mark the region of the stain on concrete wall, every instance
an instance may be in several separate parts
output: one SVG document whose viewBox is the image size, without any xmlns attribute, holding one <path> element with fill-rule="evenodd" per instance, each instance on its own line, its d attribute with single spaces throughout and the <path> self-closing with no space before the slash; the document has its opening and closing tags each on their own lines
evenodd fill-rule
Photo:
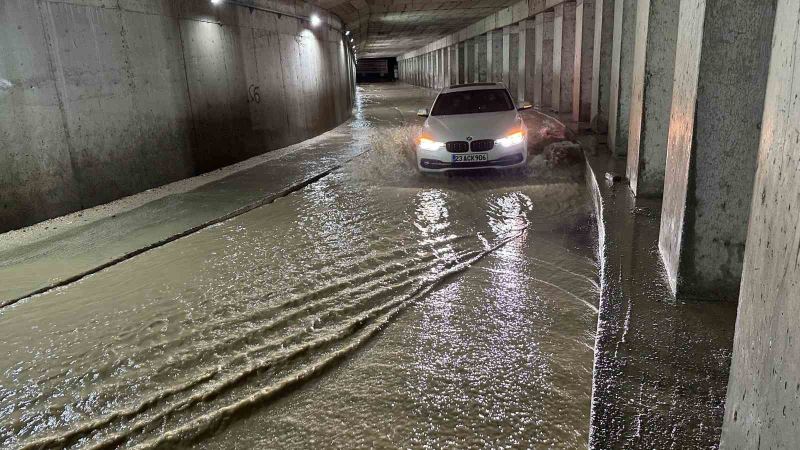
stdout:
<svg viewBox="0 0 800 450">
<path fill-rule="evenodd" d="M 722 449 L 797 448 L 800 437 L 800 329 L 797 322 L 800 315 L 800 234 L 798 228 L 800 189 L 800 100 L 800 4 L 795 0 L 779 0 L 777 6 L 772 52 L 758 156 L 758 163 L 745 253 L 734 344 L 721 445 Z"/>
<path fill-rule="evenodd" d="M 0 37 L 5 47 L 0 59 L 0 78 L 9 83 L 0 93 L 0 226 L 1 232 L 106 202 L 156 186 L 224 166 L 317 135 L 347 119 L 352 104 L 348 59 L 340 33 L 326 26 L 311 30 L 296 18 L 230 5 L 214 7 L 210 2 L 139 0 L 116 1 L 109 4 L 83 1 L 9 0 L 0 3 Z M 308 16 L 308 7 L 287 0 L 269 3 L 269 7 Z"/>
</svg>

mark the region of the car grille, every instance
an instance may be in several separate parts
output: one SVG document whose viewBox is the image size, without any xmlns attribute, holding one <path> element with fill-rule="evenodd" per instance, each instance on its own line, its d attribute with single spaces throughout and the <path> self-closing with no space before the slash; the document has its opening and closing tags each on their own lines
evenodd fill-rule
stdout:
<svg viewBox="0 0 800 450">
<path fill-rule="evenodd" d="M 455 153 L 461 153 L 469 151 L 469 143 L 465 141 L 452 141 L 446 143 L 446 148 L 448 152 Z"/>
<path fill-rule="evenodd" d="M 479 152 L 488 151 L 494 148 L 494 140 L 478 140 L 471 143 L 471 151 L 475 152 Z"/>
</svg>

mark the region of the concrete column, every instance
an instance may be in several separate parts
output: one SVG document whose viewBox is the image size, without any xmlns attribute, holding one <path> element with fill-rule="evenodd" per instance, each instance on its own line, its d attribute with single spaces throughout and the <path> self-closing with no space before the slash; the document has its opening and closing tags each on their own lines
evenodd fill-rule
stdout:
<svg viewBox="0 0 800 450">
<path fill-rule="evenodd" d="M 441 69 L 441 62 L 439 58 L 439 54 L 438 50 L 432 51 L 432 56 L 434 63 L 433 73 L 434 81 L 434 89 L 441 89 L 441 77 L 440 73 Z"/>
<path fill-rule="evenodd" d="M 637 0 L 616 0 L 612 54 L 611 90 L 610 96 L 608 132 L 608 147 L 612 150 L 613 154 L 618 156 L 627 154 L 630 110 L 632 89 L 633 59 L 635 37 Z"/>
<path fill-rule="evenodd" d="M 450 69 L 450 82 L 451 86 L 458 84 L 458 62 L 457 45 L 453 45 L 448 48 L 448 53 L 450 60 L 449 71 Z"/>
<path fill-rule="evenodd" d="M 529 42 L 533 31 L 530 19 L 519 23 L 519 29 L 517 49 L 517 82 L 516 97 L 519 104 L 527 100 L 529 81 L 529 66 L 533 65 L 528 62 L 528 57 L 531 53 L 529 47 Z"/>
<path fill-rule="evenodd" d="M 427 54 L 420 55 L 420 75 L 421 81 L 420 85 L 423 87 L 427 87 L 428 83 L 428 67 Z"/>
<path fill-rule="evenodd" d="M 570 112 L 572 104 L 572 89 L 574 72 L 575 30 L 575 3 L 570 2 L 557 5 L 554 9 L 553 63 L 553 73 L 552 104 L 553 109 L 558 112 Z"/>
<path fill-rule="evenodd" d="M 465 63 L 465 75 L 464 79 L 466 83 L 470 83 L 475 82 L 476 63 L 477 61 L 475 57 L 475 42 L 472 38 L 468 40 L 464 41 Z"/>
<path fill-rule="evenodd" d="M 510 87 L 510 81 L 511 41 L 510 43 L 512 28 L 509 26 L 503 28 L 502 33 L 503 33 L 502 40 L 502 81 L 506 87 Z"/>
<path fill-rule="evenodd" d="M 738 295 L 742 269 L 742 261 L 756 166 L 775 12 L 775 1 L 754 2 L 747 0 L 682 0 L 679 17 L 675 70 L 667 150 L 667 158 L 659 246 L 671 287 L 678 296 L 699 294 L 707 298 L 735 299 Z M 757 201 L 767 202 L 766 193 L 757 192 Z M 797 223 L 797 211 L 793 211 L 793 228 Z"/>
<path fill-rule="evenodd" d="M 533 93 L 534 105 L 539 107 L 543 106 L 543 60 L 544 38 L 544 14 L 537 14 L 534 19 L 534 59 L 533 64 L 534 68 L 533 79 Z"/>
<path fill-rule="evenodd" d="M 535 35 L 535 22 L 532 18 L 522 22 L 520 26 L 525 29 L 524 38 L 520 35 L 520 42 L 524 42 L 525 52 L 524 63 L 520 63 L 524 72 L 524 83 L 525 95 L 523 100 L 534 103 L 535 67 L 536 54 Z"/>
<path fill-rule="evenodd" d="M 417 82 L 415 84 L 418 86 L 422 86 L 423 84 L 422 56 L 420 55 L 416 57 L 415 58 L 416 74 L 416 78 Z"/>
<path fill-rule="evenodd" d="M 494 37 L 495 31 L 490 31 L 486 33 L 486 81 L 491 82 L 495 81 L 493 74 L 493 57 Z"/>
<path fill-rule="evenodd" d="M 610 103 L 610 90 L 611 66 L 614 20 L 614 10 L 615 0 L 595 0 L 594 29 L 592 69 L 592 84 L 590 121 L 594 132 L 606 134 L 608 126 L 608 107 Z"/>
<path fill-rule="evenodd" d="M 543 12 L 543 27 L 542 62 L 542 89 L 541 106 L 546 107 L 552 107 L 552 84 L 554 69 L 553 71 L 554 37 L 554 12 Z"/>
<path fill-rule="evenodd" d="M 502 30 L 496 30 L 492 36 L 492 64 L 493 82 L 503 82 L 503 34 Z"/>
<path fill-rule="evenodd" d="M 636 195 L 660 196 L 663 190 L 666 161 L 666 150 L 670 118 L 680 0 L 639 0 L 637 7 L 636 34 L 633 67 L 631 108 L 630 113 L 627 165 L 627 174 L 632 192 Z"/>
<path fill-rule="evenodd" d="M 486 56 L 487 45 L 486 43 L 486 35 L 480 35 L 475 38 L 474 46 L 475 60 L 475 82 L 486 82 L 487 75 Z"/>
<path fill-rule="evenodd" d="M 485 81 L 485 53 L 486 51 L 485 36 L 476 36 L 474 39 L 474 68 L 473 81 L 478 82 Z"/>
<path fill-rule="evenodd" d="M 593 69 L 592 65 L 593 57 L 594 21 L 594 4 L 592 0 L 578 0 L 576 4 L 575 17 L 575 47 L 573 64 L 575 69 L 572 88 L 572 120 L 576 122 L 588 122 L 591 117 L 591 91 Z"/>
<path fill-rule="evenodd" d="M 440 75 L 442 82 L 442 88 L 445 88 L 449 86 L 449 80 L 446 54 L 446 47 L 438 50 L 442 63 L 440 71 Z"/>
<path fill-rule="evenodd" d="M 427 68 L 426 67 L 427 82 L 427 87 L 433 88 L 435 83 L 434 74 L 435 73 L 434 66 L 433 54 L 430 52 L 426 54 Z"/>
<path fill-rule="evenodd" d="M 510 44 L 509 67 L 509 80 L 508 87 L 513 99 L 516 95 L 519 88 L 519 44 L 519 26 L 515 25 L 511 29 L 509 44 Z"/>
<path fill-rule="evenodd" d="M 455 72 L 456 76 L 455 81 L 456 84 L 462 84 L 463 80 L 463 63 L 464 65 L 463 56 L 463 43 L 459 42 L 459 43 L 454 44 L 455 50 Z"/>
<path fill-rule="evenodd" d="M 797 100 L 800 94 L 800 4 L 796 0 L 778 0 L 770 65 L 754 185 L 755 196 L 750 214 L 731 364 L 720 449 L 796 448 L 800 439 L 800 363 L 800 327 L 796 324 L 800 313 L 800 244 L 797 231 L 798 213 L 800 209 L 800 141 L 800 104 Z"/>
</svg>

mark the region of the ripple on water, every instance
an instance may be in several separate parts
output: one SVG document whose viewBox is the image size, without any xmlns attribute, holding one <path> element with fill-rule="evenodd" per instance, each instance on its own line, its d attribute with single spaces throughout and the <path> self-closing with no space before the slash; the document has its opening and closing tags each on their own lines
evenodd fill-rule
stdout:
<svg viewBox="0 0 800 450">
<path fill-rule="evenodd" d="M 202 445 L 217 449 L 234 445 L 270 447 L 524 446 L 536 443 L 557 447 L 585 446 L 590 394 L 596 272 L 591 250 L 580 244 L 586 239 L 586 200 L 579 174 L 564 173 L 422 178 L 399 167 L 407 156 L 377 150 L 299 192 L 85 278 L 80 282 L 0 310 L 0 336 L 8 353 L 0 359 L 0 446 L 25 448 L 116 445 L 171 446 L 203 438 Z"/>
</svg>

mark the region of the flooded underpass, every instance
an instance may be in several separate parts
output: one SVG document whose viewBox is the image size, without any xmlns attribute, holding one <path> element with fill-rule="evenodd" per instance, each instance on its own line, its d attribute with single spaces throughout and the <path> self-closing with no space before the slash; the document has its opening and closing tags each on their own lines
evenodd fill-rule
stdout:
<svg viewBox="0 0 800 450">
<path fill-rule="evenodd" d="M 410 112 L 431 102 L 427 91 L 393 85 L 363 87 L 354 132 L 362 134 L 367 151 L 323 178 L 278 200 L 144 253 L 77 281 L 0 309 L 0 337 L 6 350 L 0 358 L 0 448 L 74 448 L 155 447 L 248 448 L 487 447 L 585 448 L 587 444 L 598 293 L 595 233 L 581 165 L 555 165 L 540 152 L 558 126 L 535 113 L 526 116 L 535 141 L 527 170 L 511 173 L 483 172 L 454 176 L 420 176 L 408 160 L 407 143 L 420 121 Z"/>
</svg>

